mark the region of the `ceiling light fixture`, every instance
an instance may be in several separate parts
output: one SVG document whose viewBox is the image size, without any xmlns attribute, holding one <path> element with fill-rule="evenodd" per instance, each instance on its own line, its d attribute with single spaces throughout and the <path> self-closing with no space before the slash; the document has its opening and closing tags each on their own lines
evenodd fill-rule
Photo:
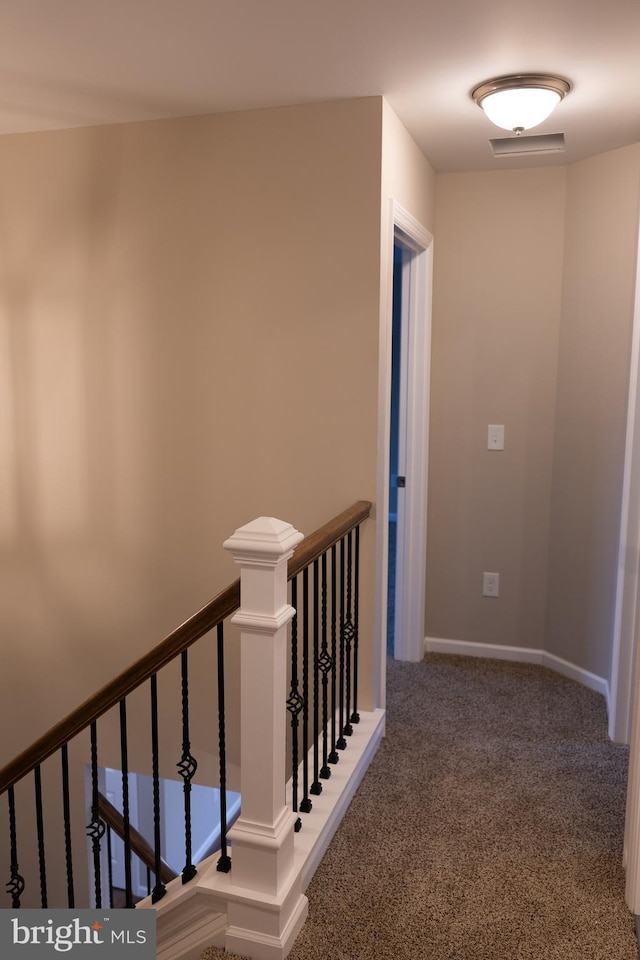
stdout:
<svg viewBox="0 0 640 960">
<path fill-rule="evenodd" d="M 515 75 L 493 79 L 478 85 L 471 93 L 473 100 L 482 108 L 489 119 L 496 125 L 519 135 L 525 130 L 536 126 L 545 120 L 571 89 L 569 82 L 560 78 L 543 75 Z"/>
</svg>

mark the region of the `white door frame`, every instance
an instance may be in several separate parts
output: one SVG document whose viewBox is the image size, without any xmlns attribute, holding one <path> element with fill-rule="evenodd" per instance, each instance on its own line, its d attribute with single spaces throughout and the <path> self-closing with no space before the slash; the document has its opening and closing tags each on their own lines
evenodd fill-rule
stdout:
<svg viewBox="0 0 640 960">
<path fill-rule="evenodd" d="M 639 662 L 636 654 L 640 629 L 640 242 L 636 270 L 636 283 L 629 386 L 623 489 L 620 533 L 616 601 L 611 669 L 609 709 L 609 735 L 614 740 L 631 744 L 625 818 L 624 861 L 626 869 L 626 903 L 636 918 L 640 912 L 640 719 L 638 690 L 640 686 Z"/>
<path fill-rule="evenodd" d="M 406 486 L 398 503 L 397 571 L 402 575 L 397 578 L 396 599 L 396 636 L 395 655 L 397 659 L 420 661 L 424 654 L 428 450 L 433 242 L 432 234 L 396 201 L 391 200 L 390 231 L 384 251 L 380 352 L 380 370 L 377 538 L 381 547 L 378 551 L 376 618 L 382 656 L 381 677 L 385 677 L 388 552 L 390 402 L 391 388 L 393 245 L 396 238 L 411 253 L 405 264 L 408 296 L 406 377 L 404 431 L 406 439 L 404 461 L 397 471 L 406 477 Z M 384 680 L 379 703 L 384 706 Z"/>
<path fill-rule="evenodd" d="M 634 675 L 636 671 L 636 651 L 640 629 L 640 242 L 636 270 L 636 283 L 628 400 L 626 438 L 615 609 L 609 697 L 609 735 L 613 741 L 631 743 L 632 708 L 634 700 Z"/>
</svg>

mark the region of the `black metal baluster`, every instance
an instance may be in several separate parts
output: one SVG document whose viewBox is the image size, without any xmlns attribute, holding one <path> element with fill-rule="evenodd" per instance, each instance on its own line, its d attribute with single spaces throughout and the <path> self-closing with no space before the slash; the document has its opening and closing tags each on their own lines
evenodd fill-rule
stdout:
<svg viewBox="0 0 640 960">
<path fill-rule="evenodd" d="M 70 799 L 68 754 L 68 748 L 66 744 L 61 749 L 62 784 L 63 792 L 63 809 L 65 844 L 65 852 L 67 883 L 67 895 L 68 907 L 72 909 L 75 905 L 71 831 Z"/>
<path fill-rule="evenodd" d="M 327 640 L 327 554 L 325 550 L 321 559 L 321 649 L 318 666 L 322 674 L 322 767 L 320 771 L 320 778 L 329 779 L 332 771 L 328 765 L 328 673 L 332 669 L 333 663 L 328 651 Z"/>
<path fill-rule="evenodd" d="M 302 638 L 303 642 L 302 657 L 303 703 L 303 744 L 302 748 L 303 756 L 303 798 L 300 804 L 300 810 L 306 814 L 312 810 L 312 802 L 309 796 L 309 771 L 308 767 L 309 737 L 309 631 L 309 602 L 308 579 L 308 568 L 304 568 L 303 573 L 303 607 Z"/>
<path fill-rule="evenodd" d="M 107 839 L 108 874 L 109 904 L 110 908 L 113 909 L 114 905 L 113 896 L 113 880 L 112 857 L 112 833 L 111 828 L 107 825 L 106 833 Z"/>
<path fill-rule="evenodd" d="M 129 780 L 128 749 L 126 699 L 122 698 L 119 705 L 120 719 L 120 738 L 121 756 L 123 824 L 125 887 L 125 904 L 127 908 L 134 908 L 132 884 L 132 859 L 130 825 Z"/>
<path fill-rule="evenodd" d="M 227 836 L 228 826 L 227 821 L 226 782 L 226 730 L 225 697 L 224 646 L 224 630 L 222 622 L 217 625 L 217 668 L 218 690 L 218 712 L 220 779 L 220 814 L 221 836 L 221 854 L 217 864 L 217 871 L 228 873 L 231 868 L 231 860 L 227 850 Z"/>
<path fill-rule="evenodd" d="M 292 752 L 292 809 L 294 813 L 298 813 L 298 776 L 299 754 L 298 735 L 299 715 L 303 707 L 303 700 L 298 689 L 298 627 L 297 598 L 297 576 L 291 580 L 291 604 L 295 611 L 291 627 L 291 686 L 289 696 L 286 702 L 286 706 L 291 718 Z M 302 825 L 302 820 L 298 817 L 295 824 L 296 833 L 300 830 Z"/>
<path fill-rule="evenodd" d="M 151 871 L 149 867 L 147 865 L 146 872 L 147 891 L 147 895 L 148 897 L 151 893 Z"/>
<path fill-rule="evenodd" d="M 151 710 L 152 761 L 154 831 L 155 877 L 155 884 L 152 894 L 152 903 L 158 902 L 166 893 L 166 888 L 161 878 L 162 861 L 161 852 L 161 829 L 160 806 L 159 757 L 158 716 L 157 683 L 157 674 L 153 674 L 150 680 Z"/>
<path fill-rule="evenodd" d="M 181 655 L 181 677 L 182 681 L 181 692 L 182 722 L 182 752 L 181 759 L 177 765 L 178 770 L 183 780 L 185 835 L 185 865 L 182 872 L 182 884 L 188 883 L 196 874 L 197 870 L 192 861 L 191 787 L 191 782 L 197 769 L 197 762 L 191 753 L 189 718 L 188 654 L 188 650 L 184 650 Z"/>
<path fill-rule="evenodd" d="M 19 866 L 17 856 L 17 834 L 16 825 L 14 788 L 12 785 L 8 790 L 9 822 L 10 848 L 10 881 L 6 884 L 7 890 L 12 899 L 12 909 L 19 909 L 21 906 L 20 898 L 25 888 L 25 883 L 24 879 L 19 872 Z"/>
<path fill-rule="evenodd" d="M 346 736 L 351 736 L 353 732 L 350 717 L 350 709 L 352 686 L 352 677 L 351 673 L 352 661 L 353 628 L 352 613 L 352 530 L 347 534 L 347 568 L 346 585 L 347 599 L 346 618 L 344 624 L 344 634 L 346 669 L 346 698 L 345 711 L 346 721 L 344 732 Z"/>
<path fill-rule="evenodd" d="M 39 870 L 41 898 L 41 905 L 43 909 L 48 906 L 47 897 L 46 864 L 45 857 L 44 827 L 43 818 L 42 791 L 41 780 L 41 771 L 40 764 L 34 768 L 35 797 Z"/>
<path fill-rule="evenodd" d="M 339 702 L 339 737 L 336 743 L 337 750 L 345 750 L 347 745 L 345 738 L 345 699 L 344 694 L 345 672 L 345 655 L 344 632 L 345 608 L 345 546 L 344 537 L 340 541 L 340 607 L 339 656 L 339 688 L 338 692 Z"/>
<path fill-rule="evenodd" d="M 337 553 L 335 543 L 331 548 L 331 658 L 332 662 L 331 677 L 331 751 L 328 757 L 329 764 L 338 764 L 340 755 L 337 751 L 336 732 L 336 712 L 337 708 L 336 699 L 337 628 L 338 605 L 337 582 Z"/>
<path fill-rule="evenodd" d="M 358 525 L 355 529 L 355 552 L 354 575 L 354 607 L 353 630 L 353 711 L 351 715 L 351 723 L 360 723 L 360 716 L 358 710 L 358 672 L 359 650 L 359 588 L 360 528 Z"/>
<path fill-rule="evenodd" d="M 105 823 L 101 820 L 99 812 L 99 793 L 97 747 L 97 722 L 93 721 L 90 728 L 91 734 L 91 769 L 92 793 L 91 820 L 87 827 L 87 835 L 92 839 L 92 848 L 94 873 L 95 907 L 98 908 L 102 907 L 101 873 L 101 842 L 106 829 Z"/>
<path fill-rule="evenodd" d="M 319 606 L 319 566 L 317 558 L 313 564 L 313 691 L 313 783 L 310 789 L 311 794 L 318 795 L 322 793 L 322 785 L 319 779 L 320 718 L 319 711 L 319 677 L 320 673 L 319 660 L 319 636 L 320 628 L 319 619 L 320 615 Z"/>
</svg>

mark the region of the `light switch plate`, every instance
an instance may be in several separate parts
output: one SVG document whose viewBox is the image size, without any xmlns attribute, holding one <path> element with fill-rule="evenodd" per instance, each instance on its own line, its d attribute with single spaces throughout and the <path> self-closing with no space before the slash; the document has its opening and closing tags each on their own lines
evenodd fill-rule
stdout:
<svg viewBox="0 0 640 960">
<path fill-rule="evenodd" d="M 488 425 L 488 441 L 487 448 L 490 450 L 504 450 L 504 425 L 494 425 Z"/>
</svg>

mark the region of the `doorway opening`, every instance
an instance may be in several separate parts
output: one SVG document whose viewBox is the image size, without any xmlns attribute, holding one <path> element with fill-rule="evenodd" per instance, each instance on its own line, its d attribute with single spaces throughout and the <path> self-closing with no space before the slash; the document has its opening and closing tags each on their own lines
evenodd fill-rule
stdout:
<svg viewBox="0 0 640 960">
<path fill-rule="evenodd" d="M 393 657 L 395 652 L 395 610 L 397 541 L 398 511 L 398 489 L 404 485 L 404 477 L 399 475 L 400 423 L 401 403 L 401 386 L 404 381 L 402 366 L 403 355 L 402 344 L 402 301 L 403 297 L 402 280 L 402 267 L 406 252 L 399 242 L 394 237 L 393 270 L 392 320 L 390 437 L 389 452 L 389 497 L 387 607 L 387 654 Z"/>
<path fill-rule="evenodd" d="M 388 300 L 391 310 L 391 335 L 388 340 L 390 380 L 387 396 L 388 447 L 386 452 L 385 505 L 382 520 L 388 548 L 385 576 L 386 640 L 383 653 L 402 660 L 418 661 L 424 656 L 424 607 L 426 564 L 426 520 L 428 421 L 431 325 L 432 236 L 406 210 L 393 203 L 393 281 Z"/>
</svg>

